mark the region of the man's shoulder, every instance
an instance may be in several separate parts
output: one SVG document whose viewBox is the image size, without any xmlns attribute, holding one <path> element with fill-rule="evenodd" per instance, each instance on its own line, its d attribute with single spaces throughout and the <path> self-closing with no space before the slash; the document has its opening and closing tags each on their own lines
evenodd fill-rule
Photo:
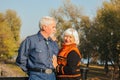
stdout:
<svg viewBox="0 0 120 80">
<path fill-rule="evenodd" d="M 35 40 L 37 38 L 37 34 L 32 34 L 34 35 L 30 35 L 23 39 L 22 42 L 27 41 Z"/>
<path fill-rule="evenodd" d="M 37 37 L 37 34 L 32 34 L 34 35 L 30 35 L 25 38 L 28 39 L 32 39 L 33 37 L 33 39 Z"/>
</svg>

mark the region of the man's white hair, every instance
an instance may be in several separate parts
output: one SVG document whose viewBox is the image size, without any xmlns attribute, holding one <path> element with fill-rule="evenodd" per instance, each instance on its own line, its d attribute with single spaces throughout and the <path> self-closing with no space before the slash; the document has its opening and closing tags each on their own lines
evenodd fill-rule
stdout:
<svg viewBox="0 0 120 80">
<path fill-rule="evenodd" d="M 78 33 L 75 29 L 71 28 L 68 28 L 68 29 L 64 31 L 63 36 L 63 38 L 66 34 L 69 35 L 73 35 L 75 40 L 75 42 L 78 46 L 79 42 L 79 37 Z"/>
<path fill-rule="evenodd" d="M 39 22 L 39 28 L 42 29 L 42 26 L 45 25 L 47 25 L 45 26 L 49 25 L 54 21 L 56 23 L 55 19 L 52 17 L 48 16 L 44 16 L 44 18 L 43 16 Z"/>
</svg>

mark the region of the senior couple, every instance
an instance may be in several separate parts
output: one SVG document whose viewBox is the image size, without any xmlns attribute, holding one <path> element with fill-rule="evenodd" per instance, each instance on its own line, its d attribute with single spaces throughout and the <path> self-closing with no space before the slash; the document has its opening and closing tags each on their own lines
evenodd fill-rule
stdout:
<svg viewBox="0 0 120 80">
<path fill-rule="evenodd" d="M 59 50 L 58 46 L 53 35 L 56 31 L 56 23 L 55 19 L 49 16 L 45 16 L 40 20 L 39 25 L 39 27 L 40 29 L 38 33 L 27 37 L 21 44 L 18 51 L 18 55 L 16 60 L 16 64 L 25 72 L 28 74 L 29 78 L 29 80 L 80 80 L 80 75 L 81 77 L 80 70 L 80 65 L 81 55 L 79 50 L 77 47 L 77 46 L 79 43 L 79 38 L 78 34 L 76 30 L 72 28 L 69 28 L 63 32 L 62 37 L 63 41 L 61 49 Z"/>
</svg>

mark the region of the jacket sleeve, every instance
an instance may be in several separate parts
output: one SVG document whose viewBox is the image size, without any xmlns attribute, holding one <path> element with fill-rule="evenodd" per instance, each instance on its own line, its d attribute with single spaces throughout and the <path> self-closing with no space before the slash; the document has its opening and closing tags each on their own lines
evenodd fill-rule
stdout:
<svg viewBox="0 0 120 80">
<path fill-rule="evenodd" d="M 27 73 L 27 61 L 28 57 L 29 47 L 30 41 L 27 39 L 23 41 L 20 46 L 18 51 L 18 55 L 16 59 L 16 63 L 23 71 Z"/>
</svg>

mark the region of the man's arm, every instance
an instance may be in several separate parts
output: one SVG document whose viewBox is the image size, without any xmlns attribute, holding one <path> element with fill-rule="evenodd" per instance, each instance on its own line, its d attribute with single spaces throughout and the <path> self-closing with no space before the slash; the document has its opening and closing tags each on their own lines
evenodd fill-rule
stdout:
<svg viewBox="0 0 120 80">
<path fill-rule="evenodd" d="M 27 61 L 28 57 L 29 45 L 29 40 L 27 39 L 22 42 L 18 51 L 18 55 L 16 59 L 16 63 L 23 71 L 27 73 Z"/>
</svg>

